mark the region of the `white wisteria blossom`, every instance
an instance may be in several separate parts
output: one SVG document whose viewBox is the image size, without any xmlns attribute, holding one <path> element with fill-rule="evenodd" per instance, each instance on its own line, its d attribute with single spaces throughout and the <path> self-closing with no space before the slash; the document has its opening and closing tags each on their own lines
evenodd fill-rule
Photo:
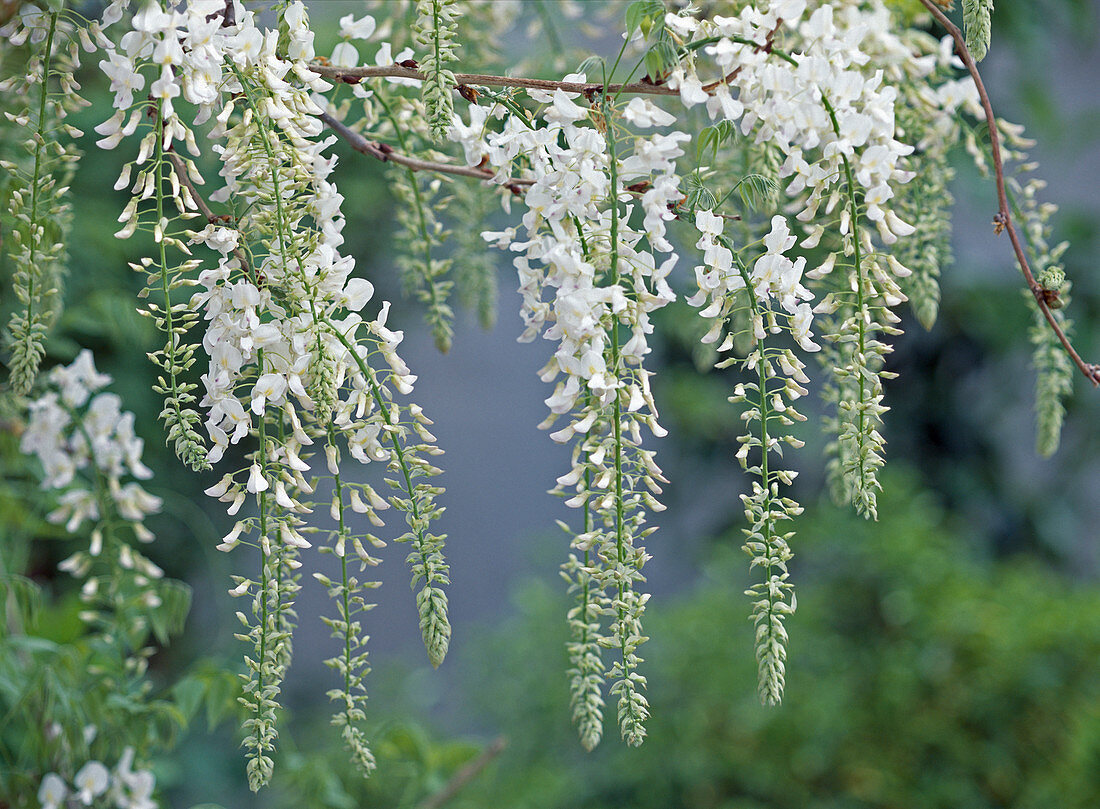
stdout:
<svg viewBox="0 0 1100 809">
<path fill-rule="evenodd" d="M 157 782 L 151 770 L 133 770 L 135 752 L 132 747 L 126 747 L 114 770 L 109 770 L 102 762 L 95 760 L 87 761 L 74 776 L 71 788 L 61 776 L 52 772 L 43 776 L 37 795 L 41 809 L 61 809 L 69 805 L 99 806 L 106 805 L 116 809 L 156 809 L 160 805 L 152 797 Z"/>
<path fill-rule="evenodd" d="M 135 481 L 123 482 L 128 477 L 147 481 L 153 474 L 141 461 L 144 442 L 134 433 L 134 415 L 121 410 L 121 398 L 102 390 L 112 380 L 96 371 L 91 352 L 84 349 L 69 366 L 58 366 L 48 374 L 48 390 L 29 405 L 30 418 L 20 441 L 22 451 L 37 457 L 44 471 L 43 488 L 60 491 L 60 506 L 49 515 L 50 521 L 64 523 L 67 531 L 76 532 L 84 522 L 110 518 L 102 509 L 111 508 L 128 523 L 139 540 L 150 541 L 153 537 L 144 524 L 145 518 L 159 510 L 162 501 L 147 492 Z M 79 477 L 85 471 L 90 478 Z"/>
<path fill-rule="evenodd" d="M 162 91 L 151 94 L 155 122 L 140 142 L 133 199 L 124 212 L 122 237 L 131 235 L 144 220 L 142 210 L 154 202 L 153 231 L 160 258 L 143 263 L 153 290 L 175 285 L 199 287 L 187 304 L 148 308 L 170 340 L 156 358 L 166 372 L 177 376 L 192 364 L 195 346 L 181 339 L 202 316 L 201 344 L 209 359 L 201 400 L 176 381 L 163 413 L 181 458 L 195 466 L 220 465 L 233 445 L 249 444 L 248 463 L 209 490 L 236 516 L 251 494 L 255 511 L 240 519 L 218 547 L 227 551 L 244 543 L 260 547 L 261 576 L 236 578 L 232 594 L 252 597 L 256 623 L 248 637 L 256 647 L 245 689 L 256 716 L 250 721 L 250 783 L 256 789 L 270 777 L 277 705 L 273 698 L 290 661 L 293 605 L 302 550 L 313 546 L 303 535 L 313 508 L 308 456 L 316 442 L 333 452 L 343 443 L 351 457 L 365 464 L 381 464 L 401 496 L 360 498 L 361 489 L 338 485 L 330 511 L 338 524 L 330 546 L 341 558 L 349 541 L 364 566 L 378 563 L 363 547 L 382 540 L 350 531 L 342 516 L 345 504 L 367 515 L 373 529 L 386 525 L 378 512 L 393 505 L 403 512 L 409 529 L 395 537 L 414 546 L 409 558 L 425 645 L 434 666 L 442 662 L 449 640 L 442 537 L 430 532 L 439 488 L 417 479 L 440 473 L 426 458 L 438 453 L 420 410 L 397 400 L 411 393 L 416 377 L 397 353 L 404 334 L 387 326 L 388 302 L 371 318 L 361 314 L 373 298 L 373 284 L 354 275 L 355 260 L 341 253 L 344 199 L 330 179 L 336 160 L 325 154 L 336 138 L 323 138 L 317 95 L 332 87 L 309 68 L 315 52 L 304 4 L 292 1 L 279 10 L 285 37 L 261 28 L 253 12 L 239 3 L 193 3 L 183 11 L 151 3 L 133 17 L 133 30 L 122 36 L 109 64 L 158 71 Z M 222 186 L 207 199 L 244 212 L 227 226 L 212 219 L 202 231 L 186 230 L 183 222 L 201 208 L 196 189 L 203 180 L 194 163 L 173 151 L 179 141 L 196 157 L 201 151 L 190 126 L 179 117 L 173 101 L 181 96 L 197 107 L 196 124 L 206 122 L 210 148 L 219 158 Z M 347 745 L 366 772 L 374 762 L 358 725 L 364 716 L 347 680 L 343 711 L 338 715 Z M 213 266 L 191 257 L 171 266 L 166 247 L 191 255 L 187 244 L 202 244 L 219 254 Z M 344 20 L 347 38 L 370 37 L 373 20 Z M 205 410 L 206 444 L 195 428 L 200 418 L 193 405 Z M 358 592 L 344 565 L 342 592 Z M 362 666 L 362 654 L 353 661 L 349 652 L 341 664 L 348 669 Z M 341 631 L 347 636 L 359 632 L 346 617 Z M 350 61 L 359 59 L 352 45 L 344 42 Z M 115 124 L 101 131 L 117 142 Z M 170 203 L 180 223 L 167 216 Z"/>
<path fill-rule="evenodd" d="M 9 370 L 0 402 L 20 426 L 19 449 L 35 458 L 50 519 L 84 543 L 59 566 L 77 579 L 95 689 L 117 682 L 144 699 L 147 663 L 188 597 L 140 552 L 163 504 L 142 455 L 151 425 L 137 424 L 89 353 L 51 345 L 64 297 L 69 182 L 77 161 L 80 53 L 93 54 L 109 99 L 97 117 L 97 146 L 120 154 L 118 238 L 133 239 L 142 310 L 159 334 L 152 360 L 164 439 L 185 467 L 213 475 L 204 486 L 230 517 L 211 544 L 233 556 L 229 595 L 246 600 L 239 639 L 247 644 L 240 694 L 249 787 L 259 790 L 274 774 L 283 684 L 293 657 L 299 589 L 312 578 L 331 596 L 333 725 L 360 773 L 377 767 L 367 736 L 367 593 L 388 541 L 406 543 L 419 628 L 431 665 L 441 665 L 451 642 L 434 422 L 412 398 L 419 378 L 404 358 L 407 328 L 352 248 L 348 223 L 360 214 L 338 187 L 337 142 L 380 164 L 394 195 L 388 207 L 399 226 L 394 264 L 444 353 L 455 339 L 455 304 L 473 304 L 484 323 L 496 316 L 496 269 L 485 245 L 505 251 L 517 276 L 521 342 L 545 341 L 545 431 L 571 455 L 552 487 L 573 516 L 562 573 L 575 600 L 567 615 L 571 710 L 584 748 L 600 743 L 609 698 L 624 741 L 642 744 L 650 711 L 644 664 L 647 565 L 673 544 L 650 544 L 667 482 L 656 458 L 662 322 L 697 336 L 696 356 L 723 371 L 742 426 L 728 450 L 750 479 L 741 496 L 760 699 L 777 704 L 786 687 L 788 625 L 798 606 L 790 568 L 801 505 L 791 498 L 804 397 L 815 387 L 824 398 L 829 489 L 866 517 L 877 518 L 884 439 L 886 361 L 907 301 L 926 328 L 935 320 L 947 247 L 953 148 L 961 147 L 998 180 L 997 231 L 1007 230 L 1036 307 L 1041 449 L 1054 451 L 1073 366 L 1100 383 L 1100 371 L 1077 356 L 1061 309 L 1068 286 L 1038 181 L 1005 174 L 1005 164 L 1031 171 L 1021 130 L 995 118 L 973 62 L 988 48 L 990 2 L 965 3 L 963 33 L 929 0 L 763 0 L 723 3 L 631 2 L 617 56 L 588 58 L 574 74 L 524 77 L 525 63 L 492 75 L 488 65 L 525 11 L 521 4 L 448 0 L 374 1 L 318 38 L 304 1 L 289 0 L 264 11 L 238 0 L 112 0 L 91 23 L 60 0 L 1 8 L 0 36 L 26 67 L 0 81 L 11 154 L 4 153 L 14 307 L 3 340 Z M 95 737 L 95 721 L 64 729 L 30 777 L 41 807 L 93 805 L 154 809 L 156 778 L 133 764 L 156 756 L 135 739 Z M 527 39 L 559 38 L 540 16 Z M 699 314 L 676 319 L 681 299 Z"/>
<path fill-rule="evenodd" d="M 55 773 L 47 773 L 43 778 L 37 794 L 38 800 L 43 809 L 59 809 L 69 794 L 69 789 L 64 780 Z"/>
<path fill-rule="evenodd" d="M 519 274 L 525 342 L 541 333 L 558 346 L 539 376 L 556 387 L 546 401 L 550 414 L 545 429 L 563 415 L 569 422 L 549 435 L 556 443 L 573 442 L 573 470 L 558 478 L 557 492 L 582 513 L 565 571 L 579 604 L 570 614 L 573 706 L 582 742 L 591 749 L 602 736 L 603 680 L 611 679 L 624 740 L 640 745 L 648 712 L 637 650 L 644 639 L 641 620 L 648 596 L 637 591 L 648 555 L 639 542 L 654 529 L 645 528 L 646 512 L 665 508 L 656 498 L 665 480 L 651 450 L 643 448 L 642 429 L 663 437 L 644 359 L 650 351 L 647 336 L 653 332 L 651 314 L 676 299 L 667 279 L 678 259 L 665 232 L 681 195 L 675 165 L 689 136 L 683 131 L 633 136 L 616 118 L 640 128 L 669 125 L 676 120 L 650 103 L 630 103 L 620 113 L 610 98 L 593 99 L 591 107 L 578 103 L 579 95 L 561 90 L 527 92 L 542 107 L 542 123 L 508 116 L 501 132 L 488 131 L 475 107 L 469 127 L 457 120 L 451 132 L 464 146 L 468 163 L 483 154 L 501 180 L 520 174 L 532 182 L 524 194 L 523 239 L 515 231 L 483 234 L 490 243 L 520 254 L 512 261 Z M 604 645 L 617 650 L 618 656 L 608 667 L 601 659 Z M 568 75 L 564 81 L 585 83 L 585 75 Z M 632 226 L 635 209 L 641 213 L 641 230 Z"/>
</svg>

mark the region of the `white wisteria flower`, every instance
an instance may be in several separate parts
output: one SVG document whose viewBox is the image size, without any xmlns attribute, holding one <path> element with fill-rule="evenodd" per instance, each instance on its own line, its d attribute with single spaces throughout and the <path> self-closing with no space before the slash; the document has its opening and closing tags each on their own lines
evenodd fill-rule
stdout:
<svg viewBox="0 0 1100 809">
<path fill-rule="evenodd" d="M 161 500 L 148 493 L 136 482 L 122 483 L 126 475 L 143 481 L 153 475 L 141 460 L 144 443 L 134 432 L 134 415 L 121 410 L 121 400 L 116 394 L 101 392 L 111 378 L 95 370 L 90 351 L 83 350 L 70 366 L 58 366 L 47 375 L 49 388 L 29 406 L 30 418 L 20 442 L 21 451 L 38 457 L 44 471 L 43 488 L 61 490 L 60 507 L 49 515 L 51 521 L 65 523 L 68 531 L 76 531 L 82 522 L 101 518 L 100 502 L 94 493 L 95 482 L 78 479 L 81 470 L 103 477 L 108 498 L 120 517 L 128 522 L 140 539 L 152 538 L 143 520 L 160 509 Z"/>
<path fill-rule="evenodd" d="M 99 761 L 88 761 L 77 773 L 74 779 L 74 789 L 76 797 L 85 805 L 91 805 L 93 800 L 106 792 L 110 783 L 110 774 L 107 768 Z"/>
<path fill-rule="evenodd" d="M 374 17 L 367 15 L 355 21 L 353 14 L 349 14 L 339 19 L 340 31 L 340 35 L 346 39 L 354 39 L 367 40 L 372 36 L 376 29 L 376 22 Z"/>
<path fill-rule="evenodd" d="M 46 774 L 43 778 L 38 791 L 37 796 L 42 809 L 60 809 L 69 794 L 69 787 L 58 774 L 50 772 Z"/>
</svg>

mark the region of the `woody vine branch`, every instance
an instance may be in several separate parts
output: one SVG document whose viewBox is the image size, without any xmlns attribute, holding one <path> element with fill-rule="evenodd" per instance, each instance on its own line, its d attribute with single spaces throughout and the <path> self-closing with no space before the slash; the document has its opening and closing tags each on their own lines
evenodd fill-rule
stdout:
<svg viewBox="0 0 1100 809">
<path fill-rule="evenodd" d="M 922 3 L 954 40 L 956 51 L 974 81 L 985 114 L 989 135 L 999 209 L 994 220 L 995 232 L 999 234 L 1002 230 L 1008 233 L 1019 267 L 1030 290 L 1049 325 L 1076 366 L 1096 386 L 1100 385 L 1100 364 L 1086 363 L 1072 345 L 1060 324 L 1056 320 L 1046 299 L 1045 290 L 1034 277 L 1013 220 L 1005 187 L 1003 160 L 996 120 L 988 94 L 975 61 L 968 48 L 962 31 L 930 0 L 921 0 Z"/>
<path fill-rule="evenodd" d="M 962 31 L 930 0 L 920 0 L 954 40 L 957 52 L 974 81 L 985 113 L 989 134 L 999 208 L 995 220 L 996 232 L 1007 231 L 1022 274 L 1048 324 L 1076 366 L 1095 386 L 1100 384 L 1100 364 L 1088 363 L 1081 357 L 1052 313 L 1045 290 L 1034 277 L 1013 220 L 1005 189 L 1003 159 L 992 105 L 976 64 L 966 45 Z M 469 85 L 525 88 L 579 93 L 590 99 L 601 93 L 677 96 L 679 91 L 664 84 L 646 80 L 628 83 L 603 85 L 599 83 L 565 81 L 471 73 L 454 75 L 457 90 L 467 98 Z M 393 162 L 416 171 L 430 171 L 485 180 L 492 178 L 493 174 L 478 167 L 463 167 L 437 161 L 428 161 L 401 154 L 386 144 L 368 140 L 327 114 L 318 117 L 357 151 L 387 162 Z M 348 68 L 316 63 L 310 69 L 325 77 L 353 85 L 370 78 L 398 78 L 426 81 L 426 74 L 411 65 L 364 66 Z M 739 68 L 731 74 L 702 86 L 708 94 L 735 77 Z M 531 185 L 531 180 L 512 178 L 502 184 L 517 194 L 520 186 Z M 774 29 L 761 49 L 772 52 Z"/>
</svg>

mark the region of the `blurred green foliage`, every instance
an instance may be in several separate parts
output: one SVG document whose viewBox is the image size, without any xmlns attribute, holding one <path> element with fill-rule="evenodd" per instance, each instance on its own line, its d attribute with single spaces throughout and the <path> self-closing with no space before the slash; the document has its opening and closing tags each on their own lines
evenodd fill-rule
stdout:
<svg viewBox="0 0 1100 809">
<path fill-rule="evenodd" d="M 708 566 L 704 582 L 689 596 L 652 603 L 648 671 L 654 720 L 644 747 L 632 751 L 608 739 L 593 755 L 584 757 L 569 725 L 561 646 L 565 599 L 543 582 L 529 585 L 517 600 L 523 611 L 476 657 L 485 662 L 469 682 L 477 714 L 512 740 L 493 776 L 478 781 L 463 794 L 462 806 L 735 809 L 865 807 L 1020 807 L 1096 807 L 1100 799 L 1100 591 L 1071 585 L 1030 559 L 989 564 L 966 550 L 971 543 L 929 496 L 921 494 L 913 475 L 890 473 L 878 525 L 818 503 L 814 519 L 803 524 L 798 551 L 799 611 L 789 624 L 792 637 L 787 699 L 780 708 L 764 708 L 756 701 L 747 604 L 739 595 L 745 583 L 736 535 L 728 537 Z"/>
<path fill-rule="evenodd" d="M 298 807 L 322 807 L 336 809 L 360 809 L 367 806 L 390 807 L 411 807 L 421 800 L 442 790 L 455 772 L 479 753 L 479 746 L 468 741 L 440 741 L 415 723 L 400 721 L 381 726 L 371 739 L 372 750 L 380 762 L 378 769 L 369 779 L 364 779 L 341 750 L 304 750 L 285 753 L 279 763 L 286 771 L 265 801 L 265 805 L 290 809 Z M 310 738 L 328 738 L 331 734 L 319 726 Z"/>
<path fill-rule="evenodd" d="M 748 608 L 740 594 L 747 582 L 735 532 L 716 545 L 702 581 L 691 592 L 654 601 L 650 610 L 649 694 L 654 710 L 647 744 L 632 750 L 609 738 L 592 754 L 583 753 L 569 720 L 564 648 L 566 598 L 550 581 L 529 581 L 513 592 L 514 617 L 477 641 L 451 712 L 461 723 L 510 740 L 503 754 L 446 804 L 457 809 L 679 809 L 846 809 L 850 807 L 926 809 L 1094 809 L 1100 797 L 1100 590 L 1071 584 L 1032 558 L 992 562 L 966 549 L 976 544 L 930 495 L 919 493 L 916 476 L 895 466 L 887 475 L 881 522 L 874 524 L 822 502 L 814 505 L 817 520 L 803 524 L 798 551 L 799 609 L 793 620 L 788 696 L 779 708 L 765 708 L 757 701 Z M 334 745 L 285 750 L 264 807 L 413 809 L 440 791 L 485 743 L 430 732 L 403 718 L 378 724 L 371 736 L 381 764 L 374 778 L 362 780 Z M 330 739 L 319 715 L 294 733 L 298 739 Z M 407 717 L 415 711 L 390 704 L 386 709 Z"/>
</svg>

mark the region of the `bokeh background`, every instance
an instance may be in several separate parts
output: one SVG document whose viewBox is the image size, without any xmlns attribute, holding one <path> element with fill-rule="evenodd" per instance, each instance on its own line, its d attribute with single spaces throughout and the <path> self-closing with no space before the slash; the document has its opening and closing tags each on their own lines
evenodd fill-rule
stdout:
<svg viewBox="0 0 1100 809">
<path fill-rule="evenodd" d="M 442 447 L 454 635 L 449 658 L 434 672 L 423 655 L 401 547 L 387 550 L 371 624 L 370 733 L 381 766 L 368 783 L 353 774 L 328 723 L 330 641 L 317 616 L 326 611 L 324 591 L 307 577 L 298 607 L 302 622 L 285 691 L 288 718 L 273 786 L 256 798 L 247 793 L 235 722 L 196 720 L 191 733 L 157 771 L 174 807 L 403 807 L 420 805 L 487 745 L 505 738 L 505 749 L 447 804 L 456 807 L 623 807 L 747 809 L 770 807 L 1097 807 L 1100 803 L 1100 395 L 1077 377 L 1060 452 L 1048 461 L 1035 455 L 1027 307 L 1007 241 L 992 236 L 993 188 L 960 159 L 952 268 L 945 272 L 940 320 L 927 332 L 909 315 L 888 366 L 901 376 L 887 388 L 889 461 L 877 524 L 831 506 L 821 489 L 821 440 L 803 450 L 796 496 L 807 506 L 794 547 L 799 609 L 791 623 L 788 694 L 781 708 L 762 708 L 757 699 L 740 529 L 742 480 L 734 459 L 737 416 L 727 402 L 729 379 L 697 368 L 691 344 L 694 312 L 682 304 L 663 311 L 655 350 L 656 394 L 669 435 L 659 450 L 670 484 L 660 530 L 650 541 L 647 672 L 653 713 L 649 739 L 638 751 L 621 746 L 610 714 L 607 737 L 594 754 L 583 753 L 570 726 L 564 648 L 567 599 L 558 573 L 568 542 L 553 521 L 573 516 L 546 491 L 568 466 L 568 454 L 537 430 L 549 392 L 534 374 L 545 362 L 545 343 L 520 344 L 514 276 L 502 255 L 498 323 L 489 331 L 460 311 L 451 353 L 436 352 L 415 303 L 404 299 L 390 260 L 395 238 L 387 168 L 344 150 L 339 184 L 347 200 L 347 250 L 395 307 L 391 321 L 406 329 L 403 356 L 420 377 L 415 396 L 435 422 Z M 186 634 L 153 659 L 156 676 L 205 667 L 212 678 L 241 666 L 228 574 L 246 561 L 214 551 L 228 520 L 201 491 L 216 480 L 185 474 L 161 444 L 149 365 L 134 361 L 135 347 L 156 348 L 157 336 L 133 308 L 142 281 L 125 267 L 140 245 L 112 239 L 124 197 L 111 190 L 122 153 L 100 153 L 89 136 L 75 188 L 75 237 L 69 298 L 83 302 L 67 314 L 50 352 L 61 361 L 90 346 L 137 418 L 166 508 L 150 556 L 195 589 Z M 1073 242 L 1066 258 L 1082 355 L 1100 357 L 1100 136 L 1098 2 L 1091 0 L 1000 2 L 984 74 L 998 115 L 1027 125 L 1048 187 L 1045 198 L 1061 205 L 1054 236 Z M 557 31 L 567 65 L 579 64 L 587 47 L 609 51 L 618 44 L 569 24 Z M 57 578 L 58 603 L 47 630 L 59 637 L 76 630 L 76 601 Z M 334 31 L 338 16 L 365 11 L 362 2 L 309 3 L 317 31 Z M 34 573 L 45 582 L 66 549 L 42 542 Z M 626 3 L 579 3 L 584 15 L 625 12 Z M 523 2 L 523 18 L 541 19 L 556 3 Z M 95 104 L 77 125 L 92 132 Z M 103 93 L 88 77 L 88 97 Z"/>
</svg>

